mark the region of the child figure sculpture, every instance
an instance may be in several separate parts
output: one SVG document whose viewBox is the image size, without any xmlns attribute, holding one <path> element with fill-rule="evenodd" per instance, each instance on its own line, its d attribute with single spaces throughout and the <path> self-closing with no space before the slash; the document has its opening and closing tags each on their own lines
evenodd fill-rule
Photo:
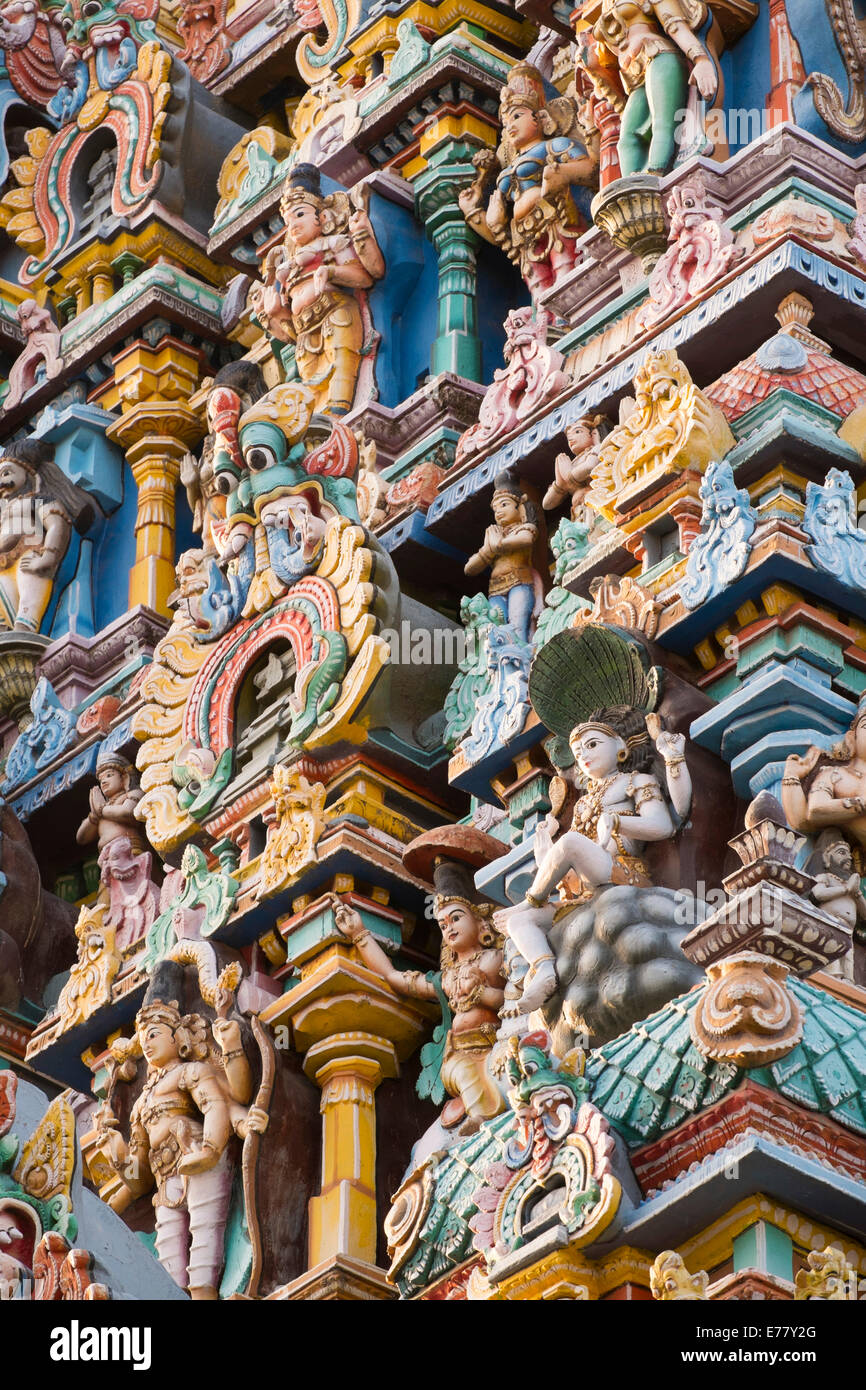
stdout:
<svg viewBox="0 0 866 1390">
<path fill-rule="evenodd" d="M 558 824 L 552 815 L 536 831 L 534 847 L 537 871 L 522 906 L 508 916 L 508 933 L 530 966 L 519 1010 L 526 1014 L 539 1007 L 556 989 L 554 962 L 546 932 L 553 919 L 554 908 L 546 904 L 551 891 L 573 872 L 580 881 L 583 898 L 606 884 L 650 885 L 649 871 L 641 856 L 644 844 L 672 838 L 690 809 L 692 788 L 684 756 L 685 736 L 662 731 L 658 717 L 624 706 L 599 709 L 573 729 L 569 741 L 584 788 L 576 804 L 570 829 L 553 839 Z M 665 788 L 656 774 L 657 757 L 662 760 L 666 784 Z"/>
</svg>

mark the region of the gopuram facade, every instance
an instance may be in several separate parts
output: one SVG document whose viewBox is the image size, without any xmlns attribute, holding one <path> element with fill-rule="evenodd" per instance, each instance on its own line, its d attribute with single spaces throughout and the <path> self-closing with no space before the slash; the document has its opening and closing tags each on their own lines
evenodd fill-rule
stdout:
<svg viewBox="0 0 866 1390">
<path fill-rule="evenodd" d="M 1 0 L 0 63 L 0 1301 L 858 1301 L 866 1267 L 866 25 L 856 0 L 326 0 Z"/>
</svg>

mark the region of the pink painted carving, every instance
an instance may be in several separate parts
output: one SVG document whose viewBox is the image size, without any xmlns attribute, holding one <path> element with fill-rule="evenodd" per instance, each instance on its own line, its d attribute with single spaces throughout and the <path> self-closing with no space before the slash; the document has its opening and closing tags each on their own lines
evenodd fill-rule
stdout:
<svg viewBox="0 0 866 1390">
<path fill-rule="evenodd" d="M 149 852 L 134 854 L 128 838 L 118 838 L 110 841 L 99 855 L 102 882 L 109 892 L 109 909 L 105 924 L 116 928 L 116 947 L 122 952 L 143 939 L 159 912 L 159 890 L 151 879 L 152 856 Z"/>
<path fill-rule="evenodd" d="M 113 719 L 120 707 L 120 700 L 114 696 L 106 696 L 87 707 L 78 718 L 76 722 L 76 730 L 82 737 L 96 731 L 104 735 L 108 733 Z"/>
<path fill-rule="evenodd" d="M 456 453 L 456 463 L 460 463 L 494 442 L 498 442 L 517 429 L 533 414 L 569 387 L 572 381 L 564 371 L 564 358 L 556 349 L 547 345 L 546 336 L 551 317 L 546 310 L 539 309 L 534 320 L 532 307 L 528 306 L 510 311 L 505 321 L 506 341 L 504 353 L 506 366 L 497 370 L 481 404 L 478 422 L 461 436 Z"/>
<path fill-rule="evenodd" d="M 650 298 L 639 318 L 640 327 L 645 328 L 665 318 L 712 286 L 744 256 L 746 250 L 735 245 L 733 234 L 725 224 L 722 209 L 710 203 L 705 188 L 697 178 L 677 186 L 667 204 L 670 221 L 669 248 L 657 263 L 649 280 Z"/>
<path fill-rule="evenodd" d="M 389 511 L 395 512 L 409 506 L 413 506 L 426 511 L 436 497 L 440 483 L 446 474 L 446 470 L 433 462 L 425 462 L 417 466 L 405 477 L 392 484 L 387 492 L 387 503 Z"/>
<path fill-rule="evenodd" d="M 9 388 L 3 404 L 4 411 L 16 406 L 36 384 L 39 366 L 43 366 L 45 379 L 49 380 L 59 374 L 64 364 L 60 350 L 61 332 L 54 322 L 49 311 L 39 306 L 35 299 L 29 298 L 22 301 L 16 312 L 17 321 L 25 336 L 25 345 L 10 370 L 8 382 Z"/>
<path fill-rule="evenodd" d="M 228 0 L 182 0 L 183 7 L 177 22 L 178 33 L 184 42 L 184 47 L 177 55 L 180 61 L 185 62 L 193 76 L 200 82 L 205 83 L 225 69 L 231 58 L 231 45 L 226 29 Z"/>
</svg>

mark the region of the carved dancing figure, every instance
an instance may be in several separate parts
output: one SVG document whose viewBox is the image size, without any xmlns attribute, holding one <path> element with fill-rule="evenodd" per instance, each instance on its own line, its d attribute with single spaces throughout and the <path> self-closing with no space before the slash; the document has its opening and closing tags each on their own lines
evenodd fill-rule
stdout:
<svg viewBox="0 0 866 1390">
<path fill-rule="evenodd" d="M 465 563 L 464 572 L 471 577 L 490 567 L 489 595 L 490 607 L 501 612 L 506 622 L 514 628 L 525 643 L 529 641 L 532 619 L 540 609 L 543 598 L 543 583 L 540 573 L 532 566 L 532 553 L 538 536 L 537 515 L 534 505 L 527 499 L 520 485 L 507 472 L 497 476 L 492 501 L 494 524 L 486 529 L 483 546 Z"/>
<path fill-rule="evenodd" d="M 618 152 L 622 177 L 643 173 L 662 176 L 673 167 L 677 154 L 677 127 L 687 106 L 690 85 L 707 103 L 715 100 L 719 79 L 716 63 L 698 33 L 708 18 L 708 6 L 700 0 L 602 0 L 592 7 L 594 54 L 579 46 L 577 64 L 588 73 L 597 91 L 619 111 L 621 121 Z M 617 67 L 618 79 L 612 75 L 611 62 Z"/>
<path fill-rule="evenodd" d="M 441 978 L 416 971 L 399 971 L 364 927 L 360 915 L 337 898 L 334 912 L 339 929 L 353 942 L 365 964 L 401 994 L 441 1005 L 445 1025 L 438 1060 L 443 1090 L 451 1097 L 440 1115 L 442 1126 L 450 1129 L 468 1118 L 467 1130 L 505 1109 L 504 1099 L 486 1064 L 497 1035 L 499 1011 L 504 1000 L 503 954 L 490 921 L 490 907 L 476 902 L 470 875 L 462 864 L 444 863 L 436 867 L 435 917 L 442 933 Z"/>
<path fill-rule="evenodd" d="M 554 915 L 547 898 L 571 873 L 578 877 L 581 897 L 587 898 L 603 884 L 649 885 L 651 881 L 642 853 L 645 844 L 673 838 L 691 806 L 692 785 L 684 757 L 685 736 L 663 731 L 657 717 L 626 706 L 602 708 L 572 730 L 569 742 L 584 789 L 574 809 L 571 827 L 553 840 L 559 824 L 551 814 L 536 830 L 534 849 L 537 871 L 522 905 L 508 916 L 508 933 L 530 966 L 519 1011 L 527 1013 L 540 1006 L 557 988 L 554 961 L 546 933 Z M 665 787 L 656 772 L 658 756 L 662 760 Z"/>
<path fill-rule="evenodd" d="M 597 153 L 588 151 L 576 101 L 562 97 L 546 98 L 542 73 L 526 62 L 512 66 L 500 98 L 501 143 L 495 154 L 484 149 L 472 159 L 478 173 L 471 185 L 460 192 L 457 200 L 468 223 L 484 240 L 502 247 L 518 266 L 533 296 L 552 286 L 576 263 L 576 240 L 586 227 L 572 195 L 572 187 L 592 184 L 598 165 Z M 486 185 L 495 170 L 495 190 L 486 198 Z"/>
</svg>

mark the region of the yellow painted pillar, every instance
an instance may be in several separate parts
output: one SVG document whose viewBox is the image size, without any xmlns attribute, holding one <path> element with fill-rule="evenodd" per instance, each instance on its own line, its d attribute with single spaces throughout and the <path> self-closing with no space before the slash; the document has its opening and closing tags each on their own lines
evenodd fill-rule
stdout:
<svg viewBox="0 0 866 1390">
<path fill-rule="evenodd" d="M 137 411 L 129 412 L 107 430 L 107 436 L 124 448 L 138 491 L 138 504 L 135 525 L 136 556 L 129 580 L 129 606 L 141 604 L 169 617 L 168 598 L 176 586 L 175 565 L 175 494 L 179 481 L 181 459 L 201 430 L 194 411 L 179 411 L 177 402 L 161 408 L 163 417 L 158 423 L 172 433 L 140 433 L 143 423 Z"/>
<path fill-rule="evenodd" d="M 309 1263 L 312 1268 L 340 1254 L 375 1265 L 377 1245 L 375 1089 L 385 1076 L 397 1076 L 397 1061 L 394 1047 L 382 1039 L 360 1034 L 337 1034 L 312 1052 L 332 1055 L 319 1067 L 315 1056 L 306 1055 L 306 1070 L 313 1071 L 321 1090 L 322 1138 L 322 1181 L 320 1195 L 310 1200 Z"/>
<path fill-rule="evenodd" d="M 101 262 L 93 266 L 91 273 L 92 279 L 92 301 L 94 305 L 105 303 L 114 292 L 114 272 L 109 262 Z"/>
<path fill-rule="evenodd" d="M 200 353 L 173 338 L 165 338 L 154 349 L 139 341 L 120 353 L 115 360 L 114 380 L 99 402 L 107 410 L 119 405 L 123 414 L 107 429 L 107 437 L 124 449 L 138 489 L 138 506 L 135 526 L 136 556 L 129 580 L 129 606 L 143 604 L 168 617 L 167 599 L 176 586 L 175 569 L 175 497 L 183 455 L 201 438 L 203 430 L 199 413 L 189 402 L 200 376 Z"/>
<path fill-rule="evenodd" d="M 175 493 L 180 474 L 180 465 L 185 449 L 181 442 L 168 436 L 147 436 L 127 450 L 127 456 L 138 490 L 138 508 L 135 526 L 136 560 L 130 575 L 129 590 L 130 608 L 142 603 L 161 613 L 168 613 L 167 599 L 176 586 L 175 571 L 175 530 L 176 518 Z"/>
<path fill-rule="evenodd" d="M 304 1056 L 304 1073 L 321 1088 L 322 1142 L 322 1173 L 320 1193 L 309 1204 L 309 1270 L 318 1277 L 348 1261 L 356 1272 L 368 1268 L 377 1288 L 381 1287 L 381 1274 L 375 1267 L 377 1248 L 376 1170 L 376 1090 L 381 1081 L 399 1076 L 399 1063 L 412 1054 L 423 1039 L 433 1012 L 430 1006 L 398 995 L 359 960 L 356 949 L 335 934 L 318 954 L 300 964 L 300 982 L 261 1012 L 261 1020 L 270 1027 L 290 1026 L 294 1048 Z"/>
</svg>

